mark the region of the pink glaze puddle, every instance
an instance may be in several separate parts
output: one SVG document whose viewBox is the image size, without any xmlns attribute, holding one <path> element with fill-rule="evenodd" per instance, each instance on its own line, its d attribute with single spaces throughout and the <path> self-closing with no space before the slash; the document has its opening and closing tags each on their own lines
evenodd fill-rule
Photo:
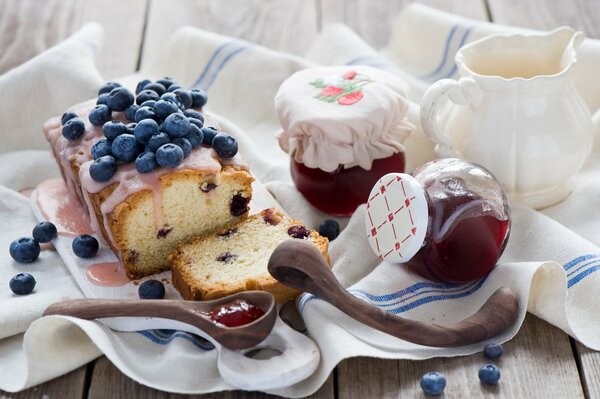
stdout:
<svg viewBox="0 0 600 399">
<path fill-rule="evenodd" d="M 100 263 L 89 266 L 86 270 L 86 276 L 88 281 L 97 286 L 112 287 L 116 287 L 124 285 L 131 281 L 126 274 L 124 269 L 119 262 L 110 262 L 106 263 Z"/>
<path fill-rule="evenodd" d="M 36 203 L 42 214 L 45 219 L 52 222 L 56 225 L 60 236 L 75 237 L 81 234 L 93 234 L 94 232 L 91 227 L 88 214 L 79 201 L 73 192 L 68 189 L 66 183 L 61 179 L 52 179 L 44 182 L 39 185 L 37 189 Z"/>
</svg>

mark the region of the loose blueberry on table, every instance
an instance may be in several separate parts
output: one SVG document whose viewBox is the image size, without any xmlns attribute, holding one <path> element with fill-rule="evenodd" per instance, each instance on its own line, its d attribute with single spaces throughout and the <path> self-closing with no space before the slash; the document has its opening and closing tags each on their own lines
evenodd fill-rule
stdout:
<svg viewBox="0 0 600 399">
<path fill-rule="evenodd" d="M 84 258 L 90 258 L 94 257 L 97 253 L 99 249 L 99 244 L 96 238 L 92 236 L 87 234 L 83 234 L 75 238 L 72 244 L 72 248 L 74 253 L 79 257 Z"/>
<path fill-rule="evenodd" d="M 319 235 L 326 237 L 330 241 L 335 240 L 338 236 L 340 232 L 340 226 L 335 220 L 331 219 L 327 219 L 321 223 L 318 229 Z"/>
<path fill-rule="evenodd" d="M 34 289 L 36 284 L 36 280 L 31 274 L 27 273 L 21 273 L 16 275 L 10 280 L 9 285 L 10 289 L 17 295 L 27 295 L 31 293 Z"/>
<path fill-rule="evenodd" d="M 501 344 L 493 343 L 489 343 L 484 346 L 484 355 L 487 359 L 494 360 L 495 360 L 501 357 L 503 353 L 503 348 Z"/>
<path fill-rule="evenodd" d="M 163 299 L 165 296 L 165 288 L 163 283 L 158 280 L 152 279 L 144 282 L 139 286 L 138 291 L 138 295 L 140 299 Z"/>
<path fill-rule="evenodd" d="M 32 238 L 26 237 L 22 237 L 10 243 L 9 252 L 12 258 L 19 263 L 31 263 L 35 261 L 38 257 L 40 253 L 40 247 L 38 242 Z"/>
<path fill-rule="evenodd" d="M 420 381 L 420 385 L 426 395 L 432 395 L 430 396 L 440 395 L 443 391 L 446 385 L 446 378 L 443 373 L 437 372 L 428 372 L 422 376 Z"/>
<path fill-rule="evenodd" d="M 497 384 L 500 378 L 500 371 L 498 367 L 492 364 L 486 364 L 479 369 L 478 375 L 481 383 L 488 385 L 493 385 Z"/>
<path fill-rule="evenodd" d="M 44 221 L 35 226 L 32 233 L 33 239 L 39 243 L 46 243 L 51 241 L 57 237 L 57 229 L 54 224 L 50 222 Z"/>
</svg>

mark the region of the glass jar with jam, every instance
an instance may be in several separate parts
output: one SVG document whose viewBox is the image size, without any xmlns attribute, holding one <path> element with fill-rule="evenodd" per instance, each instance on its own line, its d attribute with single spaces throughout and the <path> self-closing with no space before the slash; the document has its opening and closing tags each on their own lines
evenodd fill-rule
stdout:
<svg viewBox="0 0 600 399">
<path fill-rule="evenodd" d="M 449 158 L 432 161 L 416 169 L 411 175 L 396 173 L 385 175 L 373 187 L 367 204 L 366 227 L 369 242 L 373 250 L 382 260 L 405 264 L 409 269 L 428 279 L 451 283 L 468 281 L 482 277 L 494 268 L 507 243 L 510 229 L 510 210 L 505 192 L 491 173 L 482 167 L 459 159 Z"/>
<path fill-rule="evenodd" d="M 406 98 L 407 85 L 393 74 L 366 66 L 345 66 L 309 68 L 295 73 L 282 84 L 275 98 L 275 105 L 282 129 L 278 134 L 279 145 L 291 156 L 290 164 L 291 176 L 297 188 L 311 204 L 322 211 L 333 215 L 350 216 L 358 205 L 366 202 L 371 188 L 381 176 L 391 172 L 403 172 L 405 168 L 405 157 L 403 143 L 413 128 L 406 116 L 409 104 Z"/>
</svg>

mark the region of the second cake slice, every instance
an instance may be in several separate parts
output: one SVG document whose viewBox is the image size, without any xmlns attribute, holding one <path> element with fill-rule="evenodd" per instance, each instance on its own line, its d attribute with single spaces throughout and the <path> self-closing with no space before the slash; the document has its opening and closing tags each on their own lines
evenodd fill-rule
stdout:
<svg viewBox="0 0 600 399">
<path fill-rule="evenodd" d="M 282 242 L 289 239 L 305 239 L 315 244 L 328 262 L 328 240 L 317 233 L 306 228 L 301 222 L 286 217 L 274 209 L 267 209 L 240 222 L 231 228 L 201 237 L 194 241 L 180 246 L 169 258 L 172 265 L 172 282 L 184 299 L 199 300 L 210 300 L 246 290 L 262 290 L 271 292 L 279 304 L 297 296 L 298 291 L 281 284 L 270 275 L 267 269 L 267 263 L 274 249 Z"/>
</svg>

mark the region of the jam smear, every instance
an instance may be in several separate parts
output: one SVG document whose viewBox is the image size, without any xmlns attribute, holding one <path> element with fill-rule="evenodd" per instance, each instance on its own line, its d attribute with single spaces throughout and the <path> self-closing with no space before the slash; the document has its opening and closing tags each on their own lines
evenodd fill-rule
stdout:
<svg viewBox="0 0 600 399">
<path fill-rule="evenodd" d="M 221 324 L 227 327 L 236 327 L 248 324 L 258 319 L 264 315 L 264 311 L 260 308 L 252 304 L 245 300 L 236 300 L 213 309 L 209 314 L 210 319 L 216 323 Z"/>
<path fill-rule="evenodd" d="M 317 168 L 310 168 L 296 161 L 291 156 L 291 175 L 296 186 L 309 202 L 320 210 L 335 216 L 350 216 L 359 205 L 366 202 L 372 188 L 382 176 L 388 173 L 403 173 L 405 168 L 405 157 L 402 151 L 387 158 L 374 160 L 370 170 L 366 170 L 358 166 L 347 168 L 340 166 L 333 172 L 326 172 Z"/>
</svg>

